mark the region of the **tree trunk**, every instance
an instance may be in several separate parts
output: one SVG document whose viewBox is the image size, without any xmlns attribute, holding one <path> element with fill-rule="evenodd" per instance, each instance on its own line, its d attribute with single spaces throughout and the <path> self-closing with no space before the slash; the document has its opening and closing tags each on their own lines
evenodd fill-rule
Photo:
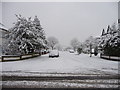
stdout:
<svg viewBox="0 0 120 90">
<path fill-rule="evenodd" d="M 53 47 L 52 45 L 52 49 L 53 51 Z"/>
</svg>

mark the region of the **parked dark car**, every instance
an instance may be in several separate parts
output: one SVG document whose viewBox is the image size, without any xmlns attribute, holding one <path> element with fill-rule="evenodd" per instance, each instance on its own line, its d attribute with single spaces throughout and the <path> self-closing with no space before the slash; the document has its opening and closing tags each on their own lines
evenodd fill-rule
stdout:
<svg viewBox="0 0 120 90">
<path fill-rule="evenodd" d="M 49 53 L 48 50 L 44 49 L 42 50 L 41 51 L 42 56 L 43 55 Z"/>
</svg>

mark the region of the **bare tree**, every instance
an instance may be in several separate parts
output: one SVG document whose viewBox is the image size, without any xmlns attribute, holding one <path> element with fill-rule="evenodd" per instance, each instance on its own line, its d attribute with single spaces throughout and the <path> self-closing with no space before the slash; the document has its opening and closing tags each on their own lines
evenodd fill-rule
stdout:
<svg viewBox="0 0 120 90">
<path fill-rule="evenodd" d="M 57 43 L 58 45 L 58 39 L 57 39 L 54 37 L 48 37 L 48 46 L 52 48 L 52 51 Z"/>
<path fill-rule="evenodd" d="M 80 47 L 80 42 L 75 38 L 71 40 L 71 43 L 70 43 L 74 50 L 75 52 L 77 48 Z"/>
<path fill-rule="evenodd" d="M 58 44 L 57 43 L 56 48 L 57 50 L 62 51 L 63 49 L 62 45 Z"/>
</svg>

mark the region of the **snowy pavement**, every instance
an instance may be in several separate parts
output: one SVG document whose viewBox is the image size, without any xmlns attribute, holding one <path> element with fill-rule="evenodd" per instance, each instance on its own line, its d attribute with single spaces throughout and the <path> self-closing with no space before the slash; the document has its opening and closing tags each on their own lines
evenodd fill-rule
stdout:
<svg viewBox="0 0 120 90">
<path fill-rule="evenodd" d="M 107 80 L 101 80 L 103 81 L 99 80 L 94 80 L 90 81 L 89 79 L 89 81 L 85 80 L 87 81 L 83 80 L 85 81 L 81 80 L 72 80 L 68 81 L 62 80 L 64 81 L 3 81 L 3 88 L 14 88 L 12 87 L 17 88 L 118 88 L 118 84 L 117 86 L 118 80 L 117 82 L 113 80 L 113 82 L 112 82 L 109 80 L 105 81 Z"/>
<path fill-rule="evenodd" d="M 19 61 L 1 62 L 0 63 L 0 67 L 2 67 L 2 75 L 10 73 L 8 74 L 11 75 L 13 74 L 22 75 L 20 74 L 25 75 L 27 74 L 28 76 L 33 74 L 36 75 L 52 73 L 62 73 L 79 74 L 103 74 L 101 75 L 110 74 L 118 74 L 118 63 L 117 61 L 113 61 L 105 60 L 98 57 L 100 56 L 94 57 L 96 56 L 90 57 L 86 54 L 82 54 L 78 55 L 74 53 L 64 52 L 60 52 L 60 57 L 56 58 L 50 58 L 49 59 L 48 54 L 37 57 L 30 59 L 23 60 Z"/>
</svg>

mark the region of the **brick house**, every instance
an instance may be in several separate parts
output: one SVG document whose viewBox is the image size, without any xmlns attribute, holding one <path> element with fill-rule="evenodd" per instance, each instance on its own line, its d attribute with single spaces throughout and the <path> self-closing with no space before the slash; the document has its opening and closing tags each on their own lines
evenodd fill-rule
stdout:
<svg viewBox="0 0 120 90">
<path fill-rule="evenodd" d="M 5 34 L 9 33 L 8 29 L 7 28 L 6 29 L 4 25 L 0 23 L 0 55 L 2 55 L 2 46 L 4 42 L 6 42 Z"/>
</svg>

